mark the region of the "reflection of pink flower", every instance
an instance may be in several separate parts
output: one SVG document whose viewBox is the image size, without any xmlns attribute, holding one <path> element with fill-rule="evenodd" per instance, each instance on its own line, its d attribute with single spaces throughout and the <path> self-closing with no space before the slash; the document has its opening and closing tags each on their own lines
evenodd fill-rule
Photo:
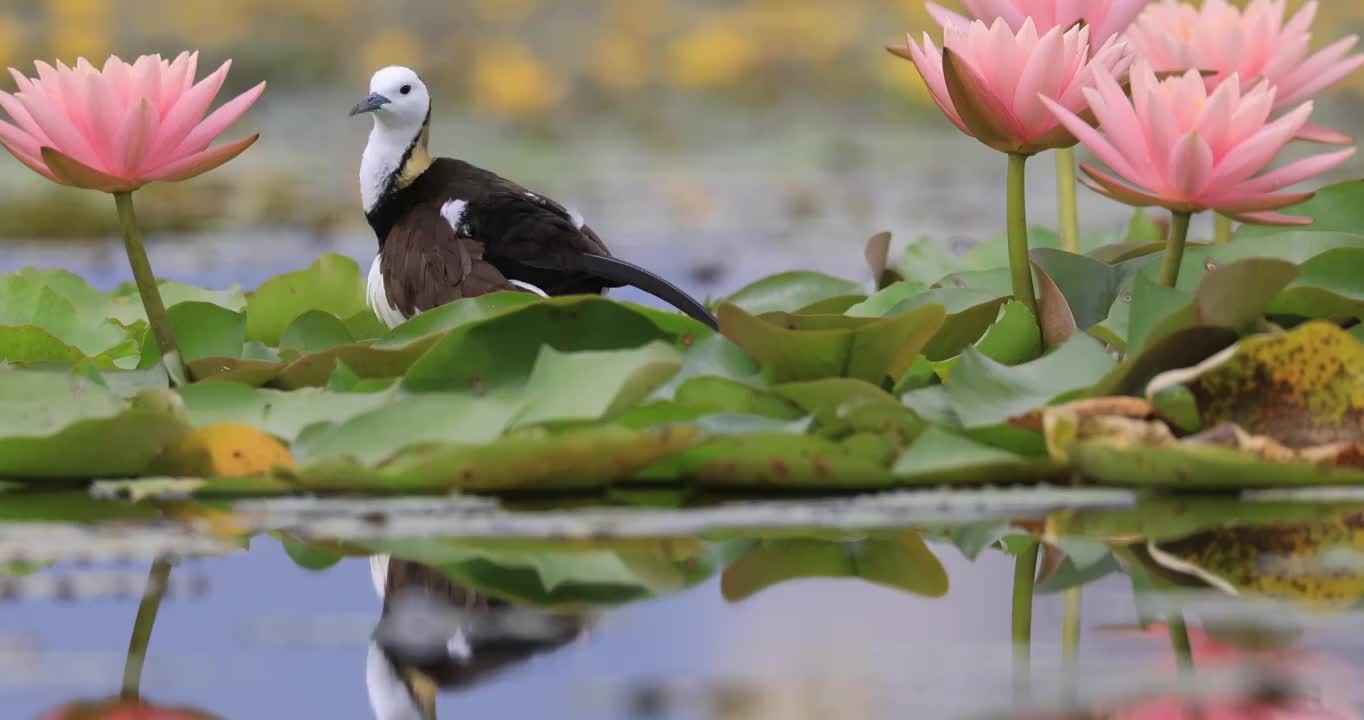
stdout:
<svg viewBox="0 0 1364 720">
<path fill-rule="evenodd" d="M 1085 107 L 1084 89 L 1092 86 L 1095 72 L 1122 73 L 1132 60 L 1124 45 L 1110 42 L 1089 58 L 1089 29 L 1053 27 L 1040 37 L 1031 19 L 1026 19 L 1016 34 L 1002 18 L 989 26 L 979 20 L 959 28 L 947 27 L 941 51 L 925 33 L 922 47 L 910 39 L 906 47 L 891 48 L 892 52 L 915 63 L 939 108 L 958 128 L 996 150 L 1027 155 L 1050 149 L 1075 145 L 1075 138 L 1043 105 L 1041 97 L 1053 98 L 1063 107 L 1079 112 Z"/>
<path fill-rule="evenodd" d="M 1114 712 L 1109 716 L 1115 720 L 1193 720 L 1198 717 L 1207 720 L 1359 720 L 1359 716 L 1348 699 L 1323 695 L 1319 700 L 1293 699 L 1277 702 L 1246 699 L 1230 699 L 1199 703 L 1195 714 L 1187 699 L 1164 697 L 1136 702 Z M 1221 643 L 1197 628 L 1189 628 L 1188 632 L 1195 667 L 1203 669 L 1227 669 L 1249 661 L 1264 663 L 1327 689 L 1350 687 L 1357 684 L 1358 676 L 1346 666 L 1329 658 L 1308 655 L 1291 648 L 1258 651 L 1246 650 Z M 1153 625 L 1143 630 L 1132 630 L 1150 637 L 1157 642 L 1168 643 L 1168 629 L 1162 625 Z"/>
<path fill-rule="evenodd" d="M 42 716 L 39 720 L 215 720 L 214 716 L 186 708 L 173 708 L 159 707 L 137 701 L 112 700 L 100 702 L 71 704 L 50 712 Z"/>
<path fill-rule="evenodd" d="M 1313 109 L 1308 101 L 1275 121 L 1268 121 L 1276 90 L 1261 83 L 1244 95 L 1235 75 L 1210 94 L 1197 70 L 1161 81 L 1143 60 L 1131 69 L 1131 98 L 1113 77 L 1102 69 L 1095 70 L 1097 88 L 1084 91 L 1091 110 L 1102 128 L 1098 131 L 1069 108 L 1043 98 L 1062 123 L 1118 176 L 1084 165 L 1087 186 L 1118 201 L 1138 207 L 1158 206 L 1179 212 L 1214 210 L 1244 222 L 1286 225 L 1310 223 L 1312 219 L 1278 214 L 1275 210 L 1306 201 L 1312 193 L 1285 193 L 1283 189 L 1332 169 L 1353 155 L 1353 148 L 1303 159 L 1272 171 L 1262 173 L 1305 124 Z"/>
<path fill-rule="evenodd" d="M 972 16 L 989 24 L 997 18 L 1002 19 L 1015 31 L 1020 29 L 1026 19 L 1032 19 L 1039 32 L 1046 32 L 1057 26 L 1064 30 L 1083 22 L 1090 29 L 1090 40 L 1094 47 L 1102 46 L 1108 39 L 1122 33 L 1144 8 L 1149 0 L 962 0 Z M 966 18 L 930 2 L 927 6 L 930 13 L 944 26 L 963 26 L 970 21 Z"/>
<path fill-rule="evenodd" d="M 210 144 L 251 107 L 264 90 L 264 82 L 205 117 L 228 73 L 230 61 L 196 85 L 197 54 L 183 53 L 172 63 L 155 56 L 143 56 L 131 65 L 112 56 L 100 71 L 81 58 L 73 69 L 59 62 L 56 69 L 42 62 L 36 64 L 38 77 L 30 79 L 11 69 L 19 91 L 14 94 L 0 92 L 0 104 L 15 124 L 0 121 L 0 143 L 25 165 L 57 183 L 106 192 L 129 192 L 151 182 L 186 180 L 222 165 L 254 143 L 257 136 L 209 149 Z"/>
</svg>

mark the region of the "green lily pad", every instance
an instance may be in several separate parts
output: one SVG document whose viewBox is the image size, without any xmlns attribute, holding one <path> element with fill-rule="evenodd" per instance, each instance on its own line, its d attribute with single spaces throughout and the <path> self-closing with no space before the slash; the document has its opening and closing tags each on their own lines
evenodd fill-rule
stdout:
<svg viewBox="0 0 1364 720">
<path fill-rule="evenodd" d="M 1009 366 L 993 361 L 974 348 L 967 350 L 954 370 L 945 390 L 962 425 L 967 428 L 994 426 L 1048 404 L 1067 394 L 1087 388 L 1097 382 L 1115 366 L 1116 362 L 1100 343 L 1087 335 L 1079 334 L 1049 355 L 1028 364 Z"/>
<path fill-rule="evenodd" d="M 301 316 L 311 311 L 318 310 L 343 318 L 350 317 L 367 309 L 364 279 L 355 260 L 330 253 L 321 257 L 306 269 L 274 277 L 262 284 L 246 303 L 246 335 L 248 339 L 260 341 L 270 345 L 278 345 L 285 331 Z"/>
<path fill-rule="evenodd" d="M 721 592 L 727 602 L 741 602 L 779 584 L 803 578 L 859 578 L 872 583 L 922 596 L 941 597 L 948 593 L 948 576 L 944 567 L 927 546 L 918 532 L 906 530 L 894 534 L 852 538 L 845 541 L 795 538 L 781 538 L 759 541 L 745 554 L 725 569 L 721 579 Z"/>
<path fill-rule="evenodd" d="M 245 340 L 245 317 L 241 314 L 214 304 L 199 302 L 187 302 L 168 308 L 167 312 L 184 360 L 193 367 L 193 362 L 211 358 L 237 359 L 241 357 Z M 143 336 L 140 368 L 145 369 L 155 367 L 161 363 L 160 353 L 153 334 L 149 332 Z"/>
<path fill-rule="evenodd" d="M 779 274 L 762 279 L 734 293 L 726 301 L 750 314 L 759 315 L 770 312 L 793 312 L 833 298 L 856 296 L 865 297 L 865 290 L 861 284 L 815 272 L 798 271 Z"/>
<path fill-rule="evenodd" d="M 128 331 L 100 316 L 85 314 L 68 299 L 40 282 L 18 275 L 0 276 L 0 327 L 17 328 L 28 326 L 39 328 L 63 344 L 76 348 L 87 357 L 106 355 L 114 357 L 133 354 L 136 348 Z M 24 332 L 10 338 L 12 351 L 20 351 Z M 34 335 L 27 332 L 28 347 L 30 351 L 40 347 L 32 344 Z"/>
<path fill-rule="evenodd" d="M 164 306 L 169 307 L 190 302 L 201 302 L 213 304 L 239 313 L 246 309 L 247 302 L 244 294 L 237 285 L 225 290 L 213 290 L 200 288 L 167 280 L 158 280 L 157 284 Z M 138 322 L 145 323 L 147 319 L 136 285 L 125 282 L 108 295 L 109 307 L 104 311 L 109 318 L 125 325 L 131 325 Z"/>
<path fill-rule="evenodd" d="M 411 392 L 454 391 L 481 394 L 494 391 L 508 383 L 522 384 L 537 360 L 541 346 L 549 346 L 561 352 L 604 351 L 636 348 L 659 340 L 686 346 L 711 333 L 703 326 L 689 319 L 592 296 L 576 296 L 545 300 L 513 309 L 480 321 L 462 325 L 438 341 L 406 371 L 402 387 Z"/>
<path fill-rule="evenodd" d="M 523 391 L 526 400 L 512 422 L 513 427 L 555 422 L 585 422 L 608 418 L 636 405 L 660 387 L 681 369 L 681 353 L 670 344 L 656 341 L 636 349 L 599 352 L 562 353 L 550 347 L 543 347 Z"/>
<path fill-rule="evenodd" d="M 1315 220 L 1310 226 L 1288 230 L 1274 226 L 1242 225 L 1237 232 L 1237 241 L 1297 234 L 1326 234 L 1339 233 L 1357 235 L 1360 242 L 1364 242 L 1364 180 L 1350 180 L 1320 189 L 1307 202 L 1279 211 L 1286 214 L 1309 216 Z"/>
<path fill-rule="evenodd" d="M 23 372 L 0 372 L 0 403 L 6 410 L 0 423 L 0 477 L 22 479 L 77 478 L 139 475 L 170 441 L 189 429 L 180 397 L 167 390 L 150 390 L 125 400 L 92 381 L 68 373 L 27 371 Z"/>
<path fill-rule="evenodd" d="M 886 488 L 892 484 L 888 467 L 894 452 L 893 448 L 868 448 L 849 441 L 838 442 L 817 436 L 792 434 L 788 432 L 757 433 L 710 437 L 697 446 L 665 459 L 641 474 L 643 480 L 689 481 L 700 486 L 722 490 L 829 489 L 869 489 Z M 878 457 L 883 451 L 891 457 Z"/>
<path fill-rule="evenodd" d="M 391 396 L 381 394 L 337 393 L 312 389 L 288 392 L 259 389 L 229 383 L 200 383 L 183 387 L 178 390 L 187 410 L 190 423 L 195 427 L 224 423 L 242 423 L 290 442 L 294 442 L 310 425 L 338 423 L 391 402 Z"/>
<path fill-rule="evenodd" d="M 843 316 L 804 316 L 773 314 L 757 318 L 732 305 L 724 304 L 718 310 L 722 333 L 744 349 L 780 382 L 795 382 L 833 377 L 853 377 L 877 384 L 888 378 L 899 378 L 942 326 L 946 314 L 941 306 L 931 305 L 886 319 L 854 318 Z"/>
<path fill-rule="evenodd" d="M 1055 283 L 1067 301 L 1078 329 L 1085 330 L 1104 321 L 1126 285 L 1139 271 L 1158 258 L 1152 254 L 1111 264 L 1089 257 L 1052 249 L 1042 248 L 1031 251 L 1031 256 Z"/>
<path fill-rule="evenodd" d="M 281 338 L 280 350 L 293 350 L 300 355 L 322 352 L 335 347 L 353 343 L 355 340 L 345 322 L 334 315 L 321 311 L 314 310 L 301 315 L 286 329 Z"/>
<path fill-rule="evenodd" d="M 1329 250 L 1301 264 L 1296 277 L 1268 306 L 1269 313 L 1317 319 L 1326 319 L 1336 317 L 1357 317 L 1364 313 L 1364 260 L 1364 247 Z"/>
<path fill-rule="evenodd" d="M 541 429 L 519 432 L 483 445 L 456 445 L 415 448 L 397 456 L 373 472 L 329 462 L 310 466 L 283 478 L 300 488 L 320 490 L 358 490 L 378 492 L 446 492 L 453 490 L 481 493 L 535 492 L 601 489 L 617 481 L 628 479 L 646 467 L 695 445 L 702 433 L 694 428 L 675 426 L 637 431 L 607 425 L 552 433 Z"/>
<path fill-rule="evenodd" d="M 963 435 L 931 425 L 904 451 L 895 464 L 893 472 L 899 483 L 915 485 L 991 485 L 1030 483 L 1061 475 L 1061 467 L 1047 459 L 1027 457 L 976 441 Z"/>
</svg>

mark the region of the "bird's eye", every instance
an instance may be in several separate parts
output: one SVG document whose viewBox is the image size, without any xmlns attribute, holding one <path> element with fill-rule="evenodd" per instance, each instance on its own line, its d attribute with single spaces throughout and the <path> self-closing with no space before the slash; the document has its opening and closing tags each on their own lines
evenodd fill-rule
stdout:
<svg viewBox="0 0 1364 720">
<path fill-rule="evenodd" d="M 407 95 L 411 93 L 412 89 L 412 85 L 405 85 L 400 88 L 400 93 L 403 95 Z"/>
</svg>

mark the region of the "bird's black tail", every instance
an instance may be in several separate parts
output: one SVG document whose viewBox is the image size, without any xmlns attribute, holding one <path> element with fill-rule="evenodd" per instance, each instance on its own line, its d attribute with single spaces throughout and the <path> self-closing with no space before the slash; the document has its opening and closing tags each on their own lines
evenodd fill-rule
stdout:
<svg viewBox="0 0 1364 720">
<path fill-rule="evenodd" d="M 609 286 L 631 286 L 648 293 L 672 305 L 682 312 L 714 329 L 718 329 L 718 321 L 702 304 L 671 283 L 659 276 L 633 264 L 613 257 L 584 253 L 572 255 L 571 268 L 557 268 L 585 273 L 601 279 Z"/>
</svg>

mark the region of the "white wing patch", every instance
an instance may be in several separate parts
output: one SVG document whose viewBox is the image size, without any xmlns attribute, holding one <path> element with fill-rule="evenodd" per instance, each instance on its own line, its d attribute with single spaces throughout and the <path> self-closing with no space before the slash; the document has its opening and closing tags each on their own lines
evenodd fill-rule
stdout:
<svg viewBox="0 0 1364 720">
<path fill-rule="evenodd" d="M 452 229 L 458 237 L 467 237 L 470 235 L 468 225 L 464 223 L 463 218 L 468 206 L 467 202 L 460 200 L 451 200 L 441 207 L 441 214 L 449 224 Z"/>
<path fill-rule="evenodd" d="M 397 327 L 408 319 L 403 313 L 391 304 L 388 298 L 381 267 L 382 255 L 377 255 L 373 262 L 368 276 L 366 290 L 367 302 L 378 318 L 389 328 Z"/>
<path fill-rule="evenodd" d="M 585 218 L 580 212 L 572 208 L 568 208 L 570 216 L 570 219 L 576 230 L 582 230 L 585 224 Z"/>
</svg>

